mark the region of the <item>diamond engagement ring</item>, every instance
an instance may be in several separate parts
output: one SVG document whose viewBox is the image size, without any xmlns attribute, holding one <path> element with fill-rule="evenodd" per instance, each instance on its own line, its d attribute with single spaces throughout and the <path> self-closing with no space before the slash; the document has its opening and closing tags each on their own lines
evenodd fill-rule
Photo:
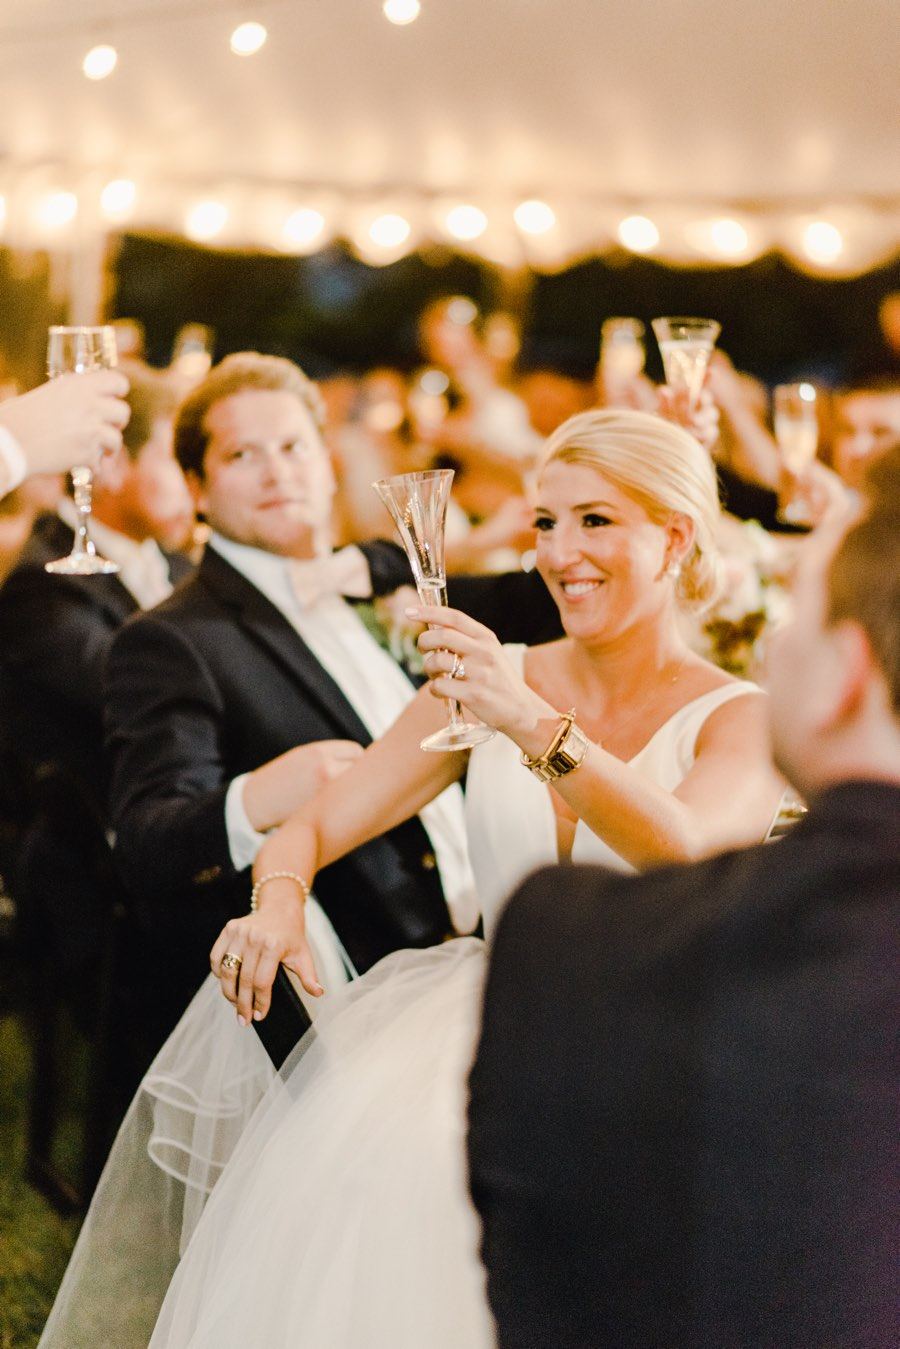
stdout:
<svg viewBox="0 0 900 1349">
<path fill-rule="evenodd" d="M 453 664 L 449 675 L 450 679 L 465 680 L 466 676 L 464 661 L 459 654 L 455 654 Z"/>
<path fill-rule="evenodd" d="M 238 971 L 242 965 L 243 960 L 240 955 L 233 953 L 226 953 L 222 958 L 220 965 L 220 970 Z"/>
</svg>

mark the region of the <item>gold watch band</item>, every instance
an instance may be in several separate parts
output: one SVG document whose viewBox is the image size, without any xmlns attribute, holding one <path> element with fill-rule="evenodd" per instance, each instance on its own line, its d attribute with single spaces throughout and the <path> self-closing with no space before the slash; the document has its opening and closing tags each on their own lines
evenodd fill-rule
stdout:
<svg viewBox="0 0 900 1349">
<path fill-rule="evenodd" d="M 586 754 L 589 742 L 586 736 L 574 723 L 575 713 L 573 709 L 563 715 L 550 743 L 542 755 L 533 758 L 523 753 L 520 760 L 542 783 L 548 783 L 572 771 L 581 764 Z"/>
</svg>

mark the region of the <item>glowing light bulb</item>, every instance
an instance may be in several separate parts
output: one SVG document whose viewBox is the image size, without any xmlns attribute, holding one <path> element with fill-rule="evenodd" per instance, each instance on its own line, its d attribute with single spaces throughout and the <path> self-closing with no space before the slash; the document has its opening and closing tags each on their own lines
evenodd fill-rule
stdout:
<svg viewBox="0 0 900 1349">
<path fill-rule="evenodd" d="M 82 63 L 82 69 L 85 76 L 91 80 L 98 81 L 108 77 L 117 66 L 118 56 L 116 49 L 107 44 L 101 44 L 94 47 L 87 52 Z"/>
<path fill-rule="evenodd" d="M 369 229 L 369 236 L 372 242 L 378 246 L 387 249 L 395 248 L 403 244 L 408 238 L 411 232 L 410 224 L 405 218 L 397 214 L 387 213 L 376 218 L 372 223 Z"/>
<path fill-rule="evenodd" d="M 258 52 L 266 42 L 268 34 L 264 25 L 255 21 L 248 21 L 237 26 L 231 34 L 230 43 L 230 49 L 233 54 L 241 56 L 249 56 Z"/>
<path fill-rule="evenodd" d="M 514 219 L 517 226 L 524 233 L 532 235 L 539 235 L 547 232 L 552 229 L 556 222 L 556 215 L 550 206 L 543 201 L 531 199 L 521 203 L 514 212 Z"/>
<path fill-rule="evenodd" d="M 408 24 L 418 18 L 421 11 L 421 5 L 420 0 L 384 0 L 382 8 L 385 16 L 391 23 L 400 26 Z"/>
<path fill-rule="evenodd" d="M 618 237 L 623 246 L 633 252 L 640 253 L 652 251 L 658 244 L 660 240 L 659 232 L 653 221 L 644 216 L 634 215 L 625 218 L 620 223 L 618 229 Z"/>
<path fill-rule="evenodd" d="M 196 241 L 207 241 L 219 235 L 226 225 L 228 218 L 228 209 L 224 204 L 214 201 L 203 201 L 194 205 L 188 213 L 185 224 L 185 230 L 188 237 Z"/>
<path fill-rule="evenodd" d="M 837 227 L 828 222 L 820 220 L 809 224 L 804 231 L 803 242 L 805 251 L 811 260 L 820 264 L 828 264 L 834 262 L 840 255 L 843 249 L 843 238 Z"/>
<path fill-rule="evenodd" d="M 816 403 L 816 388 L 810 383 L 804 382 L 799 385 L 798 390 L 799 397 L 802 401 L 810 403 Z"/>
<path fill-rule="evenodd" d="M 445 224 L 448 231 L 454 238 L 465 241 L 477 238 L 484 233 L 488 223 L 486 215 L 477 207 L 470 205 L 459 205 L 450 210 L 445 219 Z"/>
<path fill-rule="evenodd" d="M 282 231 L 285 242 L 293 247 L 306 248 L 314 244 L 324 231 L 326 218 L 318 211 L 310 208 L 298 208 L 285 220 Z"/>
<path fill-rule="evenodd" d="M 749 240 L 747 230 L 736 220 L 729 218 L 720 218 L 712 221 L 710 227 L 710 239 L 714 251 L 724 257 L 739 257 L 747 251 Z"/>
<path fill-rule="evenodd" d="M 135 183 L 128 179 L 118 179 L 108 182 L 101 194 L 100 203 L 103 214 L 110 220 L 118 220 L 127 218 L 134 206 L 137 192 Z"/>
<path fill-rule="evenodd" d="M 75 194 L 67 191 L 54 191 L 47 194 L 39 201 L 36 214 L 39 224 L 47 230 L 53 230 L 61 228 L 71 223 L 77 214 L 78 202 Z"/>
</svg>

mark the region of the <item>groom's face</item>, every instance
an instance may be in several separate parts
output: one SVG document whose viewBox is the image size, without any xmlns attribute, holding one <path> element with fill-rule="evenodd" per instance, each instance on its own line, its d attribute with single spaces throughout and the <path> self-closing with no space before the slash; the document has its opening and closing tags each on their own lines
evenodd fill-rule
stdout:
<svg viewBox="0 0 900 1349">
<path fill-rule="evenodd" d="M 203 421 L 208 436 L 202 478 L 191 475 L 196 505 L 211 527 L 229 539 L 284 556 L 300 558 L 311 557 L 328 548 L 332 499 L 335 483 L 328 454 L 309 409 L 290 391 L 247 388 L 213 403 Z"/>
</svg>

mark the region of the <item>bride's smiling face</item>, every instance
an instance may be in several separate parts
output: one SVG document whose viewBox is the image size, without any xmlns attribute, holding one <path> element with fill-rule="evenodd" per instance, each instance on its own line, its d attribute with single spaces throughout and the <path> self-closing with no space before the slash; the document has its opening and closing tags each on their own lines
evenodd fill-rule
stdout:
<svg viewBox="0 0 900 1349">
<path fill-rule="evenodd" d="M 677 516 L 665 525 L 653 522 L 643 507 L 591 466 L 555 460 L 542 473 L 536 499 L 537 567 L 559 608 L 564 629 L 569 636 L 583 641 L 610 641 L 636 623 L 653 619 L 672 603 L 673 582 L 666 574 L 667 563 L 684 551 L 678 537 L 684 526 Z"/>
</svg>

